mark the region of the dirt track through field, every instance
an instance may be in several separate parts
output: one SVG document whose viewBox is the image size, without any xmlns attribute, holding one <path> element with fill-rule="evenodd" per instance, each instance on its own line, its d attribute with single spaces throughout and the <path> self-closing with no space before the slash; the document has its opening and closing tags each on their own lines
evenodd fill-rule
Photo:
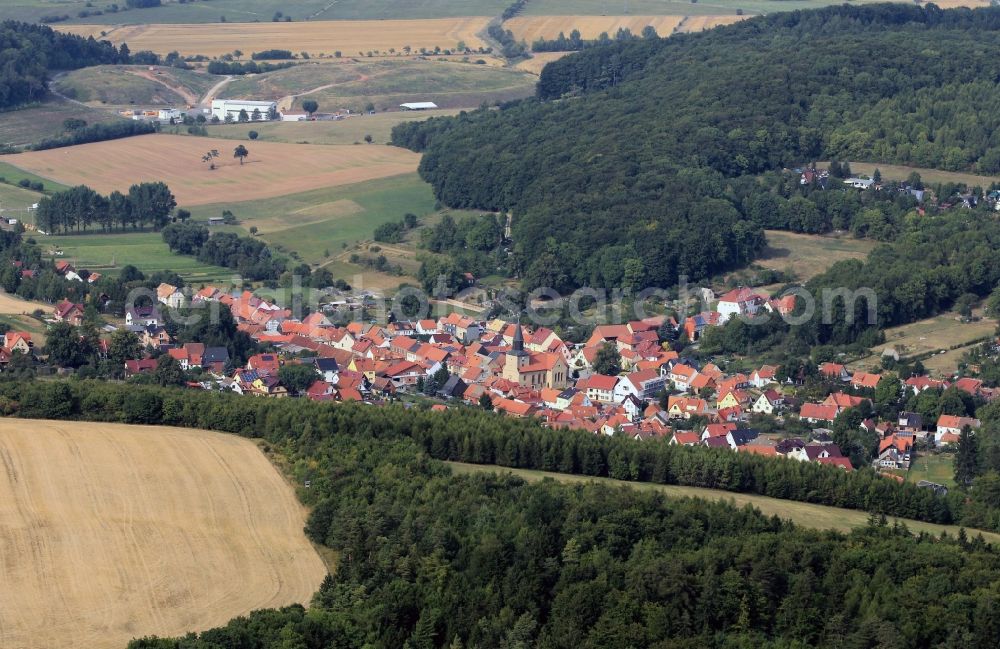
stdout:
<svg viewBox="0 0 1000 649">
<path fill-rule="evenodd" d="M 250 154 L 243 165 L 233 158 L 234 142 L 230 140 L 156 134 L 8 156 L 9 163 L 41 176 L 71 185 L 85 184 L 105 194 L 117 189 L 126 192 L 133 183 L 163 181 L 171 188 L 181 207 L 271 198 L 326 187 L 343 185 L 414 172 L 419 162 L 419 155 L 405 149 L 380 145 L 304 145 L 269 142 L 244 142 Z M 211 171 L 201 158 L 210 149 L 218 150 L 217 169 Z M 246 124 L 248 132 L 254 126 Z"/>
<path fill-rule="evenodd" d="M 241 49 L 248 57 L 251 52 L 272 49 L 286 49 L 297 53 L 305 51 L 313 55 L 325 54 L 331 56 L 338 51 L 347 57 L 371 50 L 387 51 L 391 48 L 401 52 L 408 45 L 415 53 L 422 48 L 454 49 L 459 41 L 464 41 L 467 47 L 476 49 L 484 45 L 478 33 L 486 28 L 489 17 L 462 17 L 441 19 L 283 22 L 131 25 L 115 27 L 108 25 L 70 25 L 56 27 L 62 31 L 101 38 L 101 32 L 107 32 L 105 38 L 116 45 L 126 42 L 132 51 L 149 50 L 162 54 L 175 50 L 184 55 L 220 56 Z"/>
<path fill-rule="evenodd" d="M 289 486 L 251 441 L 219 433 L 171 428 L 24 420 L 0 420 L 0 647 L 7 649 L 48 649 L 58 647 L 123 648 L 131 638 L 149 634 L 174 635 L 224 624 L 231 618 L 261 608 L 308 602 L 327 570 L 303 534 L 304 511 Z"/>
</svg>

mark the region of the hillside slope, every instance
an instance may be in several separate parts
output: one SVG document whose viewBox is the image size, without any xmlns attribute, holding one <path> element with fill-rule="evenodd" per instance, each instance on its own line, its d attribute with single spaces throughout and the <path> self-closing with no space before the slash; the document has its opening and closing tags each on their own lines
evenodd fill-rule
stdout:
<svg viewBox="0 0 1000 649">
<path fill-rule="evenodd" d="M 761 17 L 705 33 L 615 43 L 561 59 L 544 68 L 535 98 L 492 111 L 399 126 L 393 141 L 425 153 L 420 170 L 443 201 L 451 206 L 513 211 L 518 264 L 528 286 L 670 286 L 683 274 L 696 280 L 745 263 L 761 250 L 761 228 L 745 221 L 745 198 L 726 180 L 815 159 L 863 159 L 986 173 L 1000 171 L 1000 94 L 996 93 L 1000 61 L 994 54 L 1000 42 L 1000 9 L 940 11 L 936 6 L 881 5 L 863 8 L 847 6 Z M 632 279 L 608 269 L 631 261 Z"/>
</svg>

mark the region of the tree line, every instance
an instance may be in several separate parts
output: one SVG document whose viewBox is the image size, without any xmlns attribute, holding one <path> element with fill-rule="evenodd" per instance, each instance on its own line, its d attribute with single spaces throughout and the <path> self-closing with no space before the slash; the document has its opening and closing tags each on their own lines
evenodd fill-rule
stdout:
<svg viewBox="0 0 1000 649">
<path fill-rule="evenodd" d="M 253 60 L 244 62 L 213 60 L 207 65 L 207 73 L 217 75 L 231 75 L 240 76 L 250 74 L 266 73 L 294 66 L 296 64 L 291 62 L 279 63 L 259 63 Z"/>
<path fill-rule="evenodd" d="M 143 393 L 142 421 L 131 420 L 122 409 L 122 399 L 137 392 L 99 383 L 73 382 L 69 389 L 77 394 L 51 412 L 44 404 L 56 402 L 38 393 L 50 389 L 45 383 L 24 387 L 25 395 L 18 394 L 19 387 L 5 386 L 5 394 L 18 404 L 18 416 L 37 418 L 74 418 L 185 426 L 263 437 L 276 444 L 297 436 L 304 426 L 323 427 L 340 417 L 349 417 L 356 428 L 334 428 L 334 432 L 350 434 L 352 430 L 365 431 L 379 437 L 409 437 L 432 458 L 618 479 L 709 488 L 882 513 L 939 523 L 962 522 L 964 495 L 940 497 L 930 490 L 885 479 L 865 467 L 849 473 L 834 467 L 742 453 L 635 440 L 622 436 L 606 437 L 575 430 L 549 430 L 533 420 L 517 420 L 470 408 L 457 408 L 441 414 L 392 406 L 355 408 L 293 401 L 286 406 L 275 400 L 246 399 L 196 391 Z M 90 404 L 84 410 L 77 407 L 82 401 Z"/>
<path fill-rule="evenodd" d="M 137 229 L 149 226 L 159 230 L 169 223 L 176 201 L 168 186 L 161 182 L 133 184 L 126 195 L 116 190 L 106 197 L 86 186 L 82 185 L 41 198 L 35 213 L 35 221 L 38 228 L 49 234 L 87 231 L 93 225 L 99 225 L 103 232 L 112 232 L 116 227 L 123 231 L 128 228 Z"/>
<path fill-rule="evenodd" d="M 140 120 L 127 120 L 121 119 L 116 121 L 88 125 L 68 131 L 62 135 L 46 138 L 32 145 L 32 150 L 44 150 L 134 136 L 154 133 L 158 131 L 158 127 L 156 123 Z"/>
<path fill-rule="evenodd" d="M 225 626 L 175 639 L 148 637 L 133 640 L 131 649 L 213 649 L 221 646 L 290 647 L 580 647 L 676 646 L 689 648 L 895 646 L 992 648 L 1000 628 L 995 612 L 1000 600 L 992 585 L 1000 579 L 1000 554 L 980 538 L 962 532 L 950 538 L 915 535 L 875 514 L 868 526 L 848 534 L 805 530 L 748 508 L 690 499 L 669 499 L 660 493 L 589 484 L 531 483 L 503 474 L 457 475 L 429 455 L 424 444 L 440 429 L 464 428 L 470 438 L 502 428 L 516 435 L 535 425 L 469 411 L 439 415 L 425 410 L 304 403 L 85 381 L 13 382 L 0 382 L 0 408 L 24 416 L 197 426 L 265 439 L 265 452 L 281 456 L 297 484 L 311 483 L 297 492 L 311 510 L 305 532 L 313 541 L 338 551 L 337 572 L 325 578 L 308 611 L 297 605 L 238 617 Z M 701 448 L 706 457 L 724 457 Z"/>
<path fill-rule="evenodd" d="M 602 32 L 597 39 L 583 39 L 579 30 L 573 29 L 568 37 L 561 31 L 555 39 L 546 39 L 542 37 L 534 41 L 531 46 L 532 52 L 554 52 L 577 51 L 593 47 L 606 45 L 612 42 L 612 37 L 606 32 Z M 628 41 L 638 38 L 628 27 L 621 27 L 614 35 L 613 41 Z M 653 25 L 648 25 L 641 31 L 641 38 L 648 39 L 659 37 Z"/>
<path fill-rule="evenodd" d="M 272 252 L 266 243 L 252 237 L 242 237 L 234 233 L 226 232 L 209 233 L 208 228 L 201 224 L 181 222 L 167 225 L 161 235 L 173 253 L 196 256 L 199 261 L 236 270 L 245 278 L 253 281 L 276 280 L 288 269 L 284 258 L 272 256 Z"/>
</svg>

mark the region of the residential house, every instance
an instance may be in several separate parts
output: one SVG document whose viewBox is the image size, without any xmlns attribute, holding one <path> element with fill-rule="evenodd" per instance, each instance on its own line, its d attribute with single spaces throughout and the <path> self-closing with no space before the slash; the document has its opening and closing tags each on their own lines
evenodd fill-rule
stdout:
<svg viewBox="0 0 1000 649">
<path fill-rule="evenodd" d="M 201 367 L 215 374 L 221 374 L 225 373 L 230 360 L 227 347 L 206 347 L 202 357 Z"/>
<path fill-rule="evenodd" d="M 581 379 L 576 383 L 576 387 L 580 390 L 585 391 L 586 395 L 591 401 L 605 403 L 613 403 L 615 388 L 621 377 L 597 374 L 593 374 L 585 378 Z"/>
<path fill-rule="evenodd" d="M 837 407 L 832 405 L 825 405 L 819 404 L 807 403 L 802 405 L 799 415 L 800 418 L 810 423 L 816 423 L 821 422 L 832 423 L 839 412 Z"/>
<path fill-rule="evenodd" d="M 725 438 L 730 448 L 734 450 L 745 446 L 757 438 L 759 435 L 758 431 L 751 429 L 733 429 L 728 432 Z"/>
<path fill-rule="evenodd" d="M 768 365 L 765 365 L 752 373 L 749 378 L 749 384 L 759 389 L 763 388 L 772 383 L 776 383 L 777 367 Z"/>
<path fill-rule="evenodd" d="M 730 291 L 721 296 L 715 310 L 720 314 L 720 323 L 724 323 L 734 316 L 744 316 L 751 317 L 756 315 L 767 304 L 767 300 L 764 296 L 754 293 L 750 288 L 741 287 Z"/>
<path fill-rule="evenodd" d="M 163 324 L 163 320 L 159 310 L 155 305 L 148 305 L 146 306 L 134 306 L 126 310 L 125 319 L 126 326 L 133 327 L 146 327 L 151 325 L 158 326 Z"/>
<path fill-rule="evenodd" d="M 701 442 L 701 438 L 698 433 L 690 431 L 676 431 L 668 444 L 678 445 L 693 446 L 697 445 Z"/>
<path fill-rule="evenodd" d="M 458 375 L 451 375 L 442 387 L 438 390 L 438 396 L 445 398 L 462 398 L 468 386 Z"/>
<path fill-rule="evenodd" d="M 674 389 L 685 392 L 689 391 L 693 380 L 698 375 L 698 371 L 693 367 L 680 363 L 676 363 L 670 370 L 668 377 L 672 384 Z"/>
<path fill-rule="evenodd" d="M 62 322 L 67 322 L 74 326 L 81 326 L 83 322 L 84 308 L 82 304 L 77 303 L 73 303 L 64 299 L 56 305 L 54 315 L 56 320 Z"/>
<path fill-rule="evenodd" d="M 314 361 L 316 368 L 323 380 L 334 385 L 338 382 L 340 367 L 336 359 L 334 358 L 317 357 Z"/>
<path fill-rule="evenodd" d="M 157 360 L 152 358 L 125 360 L 125 377 L 126 379 L 139 374 L 148 373 L 152 373 L 157 368 Z"/>
<path fill-rule="evenodd" d="M 620 404 L 629 394 L 642 401 L 648 401 L 654 399 L 664 388 L 666 378 L 654 370 L 642 370 L 625 375 L 620 379 L 614 389 L 614 400 Z"/>
<path fill-rule="evenodd" d="M 171 308 L 175 309 L 183 307 L 185 303 L 185 297 L 182 291 L 178 288 L 172 285 L 166 283 L 162 283 L 156 288 L 157 297 L 157 301 Z"/>
<path fill-rule="evenodd" d="M 247 369 L 256 371 L 259 375 L 277 376 L 281 366 L 281 362 L 279 356 L 273 353 L 261 353 L 250 356 L 247 363 Z"/>
<path fill-rule="evenodd" d="M 11 353 L 17 351 L 26 354 L 30 353 L 33 344 L 31 340 L 31 334 L 23 331 L 9 331 L 3 335 L 3 348 Z"/>
<path fill-rule="evenodd" d="M 881 375 L 868 373 L 858 371 L 852 376 L 850 382 L 855 389 L 875 389 L 882 378 Z"/>
<path fill-rule="evenodd" d="M 712 326 L 719 326 L 722 322 L 721 314 L 717 311 L 707 311 L 685 318 L 682 327 L 689 341 L 696 342 L 701 336 L 705 328 Z"/>
<path fill-rule="evenodd" d="M 781 409 L 784 404 L 784 397 L 780 393 L 773 389 L 768 389 L 763 392 L 754 402 L 751 408 L 752 412 L 767 414 L 773 414 Z"/>
<path fill-rule="evenodd" d="M 851 375 L 843 364 L 829 362 L 825 362 L 820 365 L 818 369 L 821 376 L 825 378 L 847 382 L 851 379 Z"/>
<path fill-rule="evenodd" d="M 981 425 L 980 420 L 968 417 L 941 414 L 938 420 L 935 433 L 935 444 L 938 446 L 945 446 L 958 443 L 962 430 L 966 427 L 973 429 L 978 429 Z"/>
<path fill-rule="evenodd" d="M 913 438 L 908 436 L 892 435 L 880 441 L 878 456 L 873 462 L 874 468 L 909 470 L 913 457 Z"/>
<path fill-rule="evenodd" d="M 172 339 L 163 326 L 153 325 L 149 325 L 143 329 L 140 338 L 140 343 L 145 346 L 157 348 L 172 344 Z"/>
</svg>

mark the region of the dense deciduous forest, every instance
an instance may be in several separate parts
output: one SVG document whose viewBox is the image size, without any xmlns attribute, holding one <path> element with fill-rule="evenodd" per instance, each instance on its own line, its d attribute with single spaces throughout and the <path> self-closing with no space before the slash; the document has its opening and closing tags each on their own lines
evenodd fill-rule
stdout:
<svg viewBox="0 0 1000 649">
<path fill-rule="evenodd" d="M 198 426 L 265 438 L 268 450 L 285 456 L 297 482 L 311 481 L 299 494 L 312 509 L 306 529 L 311 539 L 338 551 L 338 571 L 325 580 L 308 613 L 298 606 L 237 618 L 225 627 L 175 640 L 148 638 L 133 641 L 132 649 L 395 647 L 753 647 L 993 647 L 998 632 L 1000 553 L 966 534 L 944 541 L 882 524 L 875 515 L 871 526 L 848 535 L 803 530 L 748 509 L 594 485 L 527 484 L 514 477 L 456 476 L 429 455 L 446 454 L 450 438 L 492 447 L 499 441 L 516 454 L 545 439 L 576 439 L 583 454 L 598 462 L 602 443 L 622 450 L 666 448 L 664 444 L 598 439 L 584 433 L 545 431 L 545 438 L 532 434 L 538 425 L 469 410 L 438 414 L 429 411 L 240 398 L 197 392 L 76 381 L 1 383 L 0 396 L 4 412 L 30 416 Z M 688 448 L 685 462 L 698 453 L 716 463 L 731 454 Z M 887 480 L 885 501 L 895 503 L 904 490 Z"/>
<path fill-rule="evenodd" d="M 10 108 L 44 99 L 49 71 L 76 69 L 93 65 L 128 63 L 128 48 L 118 50 L 108 42 L 57 32 L 46 26 L 14 21 L 4 21 L 0 26 L 0 109 Z"/>
<path fill-rule="evenodd" d="M 991 99 L 1000 62 L 992 53 L 1000 42 L 1000 10 L 941 10 L 934 6 L 881 5 L 874 7 L 833 7 L 817 11 L 775 14 L 704 33 L 612 42 L 554 62 L 542 71 L 537 98 L 487 110 L 397 126 L 393 141 L 424 153 L 420 170 L 442 201 L 452 206 L 514 212 L 515 270 L 529 288 L 544 285 L 563 290 L 585 285 L 622 286 L 599 272 L 604 256 L 631 263 L 639 271 L 638 286 L 673 286 L 681 274 L 697 280 L 747 263 L 762 247 L 761 219 L 747 219 L 750 202 L 732 199 L 731 190 L 736 179 L 811 160 L 855 158 L 994 173 L 1000 169 L 1000 150 Z"/>
</svg>

